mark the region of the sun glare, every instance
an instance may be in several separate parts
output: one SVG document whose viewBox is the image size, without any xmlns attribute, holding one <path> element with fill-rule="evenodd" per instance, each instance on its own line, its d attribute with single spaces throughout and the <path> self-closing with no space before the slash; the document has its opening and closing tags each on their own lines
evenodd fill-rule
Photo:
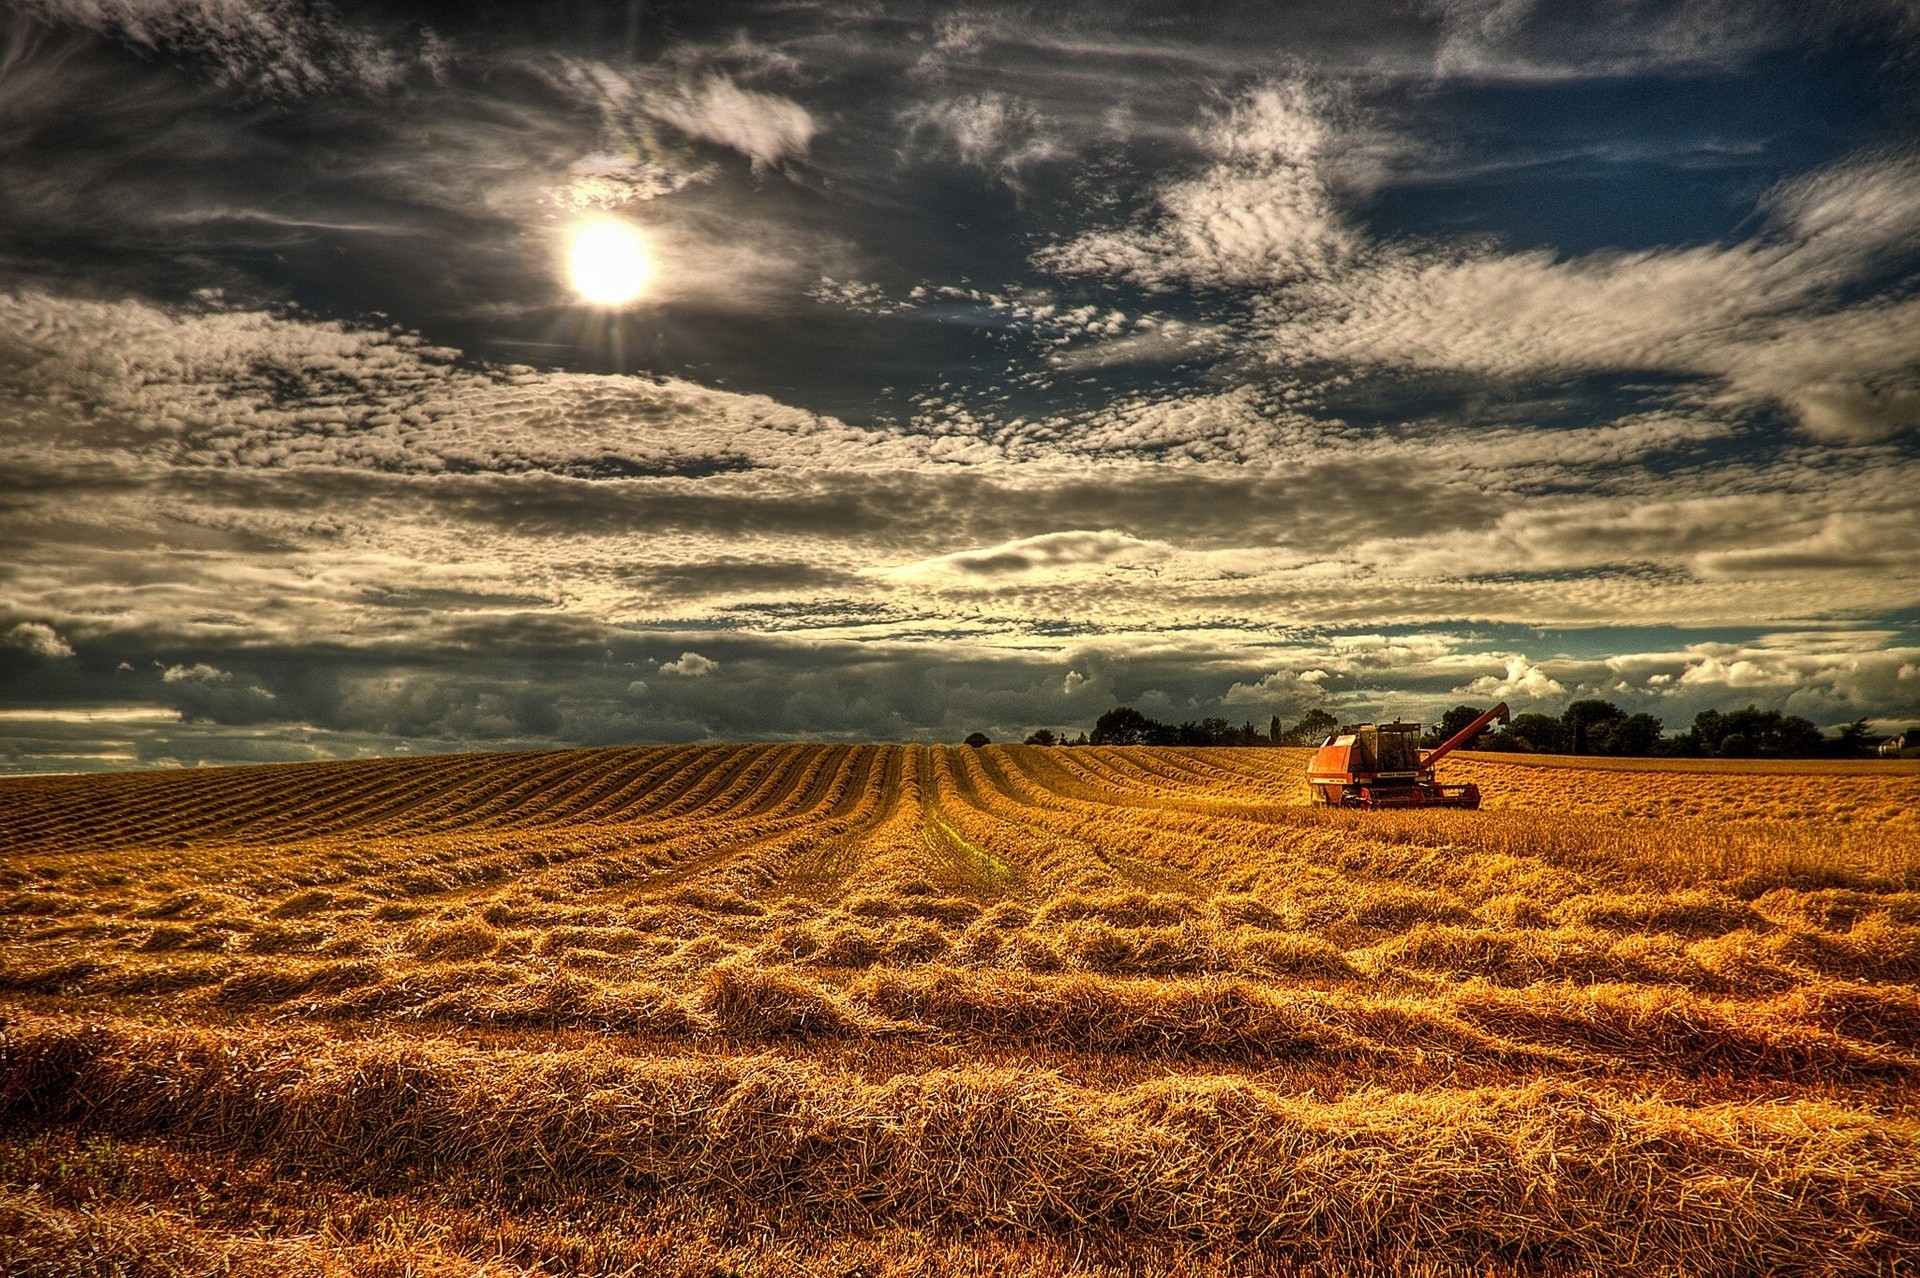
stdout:
<svg viewBox="0 0 1920 1278">
<path fill-rule="evenodd" d="M 568 235 L 567 268 L 570 285 L 582 300 L 603 307 L 620 307 L 632 303 L 645 292 L 656 270 L 641 232 L 629 223 L 612 217 L 599 217 L 576 224 Z"/>
</svg>

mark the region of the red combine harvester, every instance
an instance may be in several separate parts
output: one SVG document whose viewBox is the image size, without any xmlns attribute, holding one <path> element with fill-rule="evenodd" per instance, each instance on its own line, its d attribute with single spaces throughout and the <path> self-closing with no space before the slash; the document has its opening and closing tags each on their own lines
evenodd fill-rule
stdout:
<svg viewBox="0 0 1920 1278">
<path fill-rule="evenodd" d="M 1496 720 L 1504 724 L 1509 721 L 1509 707 L 1503 702 L 1484 713 L 1432 751 L 1423 753 L 1417 745 L 1421 724 L 1403 722 L 1343 726 L 1317 750 L 1307 769 L 1307 781 L 1316 804 L 1360 808 L 1456 807 L 1474 809 L 1480 806 L 1480 794 L 1476 785 L 1442 786 L 1434 781 L 1433 766 Z"/>
</svg>

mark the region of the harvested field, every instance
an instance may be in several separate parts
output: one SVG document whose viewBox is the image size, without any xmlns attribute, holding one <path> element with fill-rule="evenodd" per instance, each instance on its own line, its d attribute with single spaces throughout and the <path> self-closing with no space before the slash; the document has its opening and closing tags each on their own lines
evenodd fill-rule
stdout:
<svg viewBox="0 0 1920 1278">
<path fill-rule="evenodd" d="M 765 745 L 582 750 L 0 781 L 0 1270 L 10 1274 L 1237 1274 L 1895 1273 L 1920 1250 L 1920 769 L 1593 767 L 1457 755 L 1446 779 L 1479 782 L 1488 810 L 1360 813 L 1305 807 L 1302 750 Z"/>
</svg>

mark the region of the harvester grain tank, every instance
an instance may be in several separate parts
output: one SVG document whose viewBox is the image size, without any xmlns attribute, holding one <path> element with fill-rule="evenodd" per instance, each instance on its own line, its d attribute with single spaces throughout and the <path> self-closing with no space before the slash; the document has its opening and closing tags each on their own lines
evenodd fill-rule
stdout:
<svg viewBox="0 0 1920 1278">
<path fill-rule="evenodd" d="M 1419 723 L 1401 722 L 1342 726 L 1318 748 L 1307 769 L 1307 781 L 1316 804 L 1363 808 L 1438 807 L 1479 808 L 1481 796 L 1476 785 L 1442 786 L 1434 780 L 1434 765 L 1496 720 L 1509 722 L 1509 709 L 1503 701 L 1484 713 L 1433 750 L 1423 752 L 1418 744 L 1421 727 Z"/>
</svg>

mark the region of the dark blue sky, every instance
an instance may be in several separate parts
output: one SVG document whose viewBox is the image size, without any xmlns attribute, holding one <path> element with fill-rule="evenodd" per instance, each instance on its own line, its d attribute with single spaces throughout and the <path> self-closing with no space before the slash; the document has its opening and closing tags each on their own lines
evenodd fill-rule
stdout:
<svg viewBox="0 0 1920 1278">
<path fill-rule="evenodd" d="M 1349 6 L 315 5 L 283 0 L 25 0 L 0 23 L 0 768 L 82 767 L 545 742 L 788 736 L 942 738 L 1084 724 L 1117 699 L 1166 717 L 1414 713 L 1501 695 L 1538 709 L 1600 694 L 1682 725 L 1703 707 L 1760 701 L 1827 723 L 1920 718 L 1920 456 L 1920 42 L 1911 4 L 1535 3 L 1475 0 Z M 566 245 L 582 223 L 611 218 L 641 240 L 656 274 L 631 303 L 596 307 L 569 286 Z"/>
</svg>

